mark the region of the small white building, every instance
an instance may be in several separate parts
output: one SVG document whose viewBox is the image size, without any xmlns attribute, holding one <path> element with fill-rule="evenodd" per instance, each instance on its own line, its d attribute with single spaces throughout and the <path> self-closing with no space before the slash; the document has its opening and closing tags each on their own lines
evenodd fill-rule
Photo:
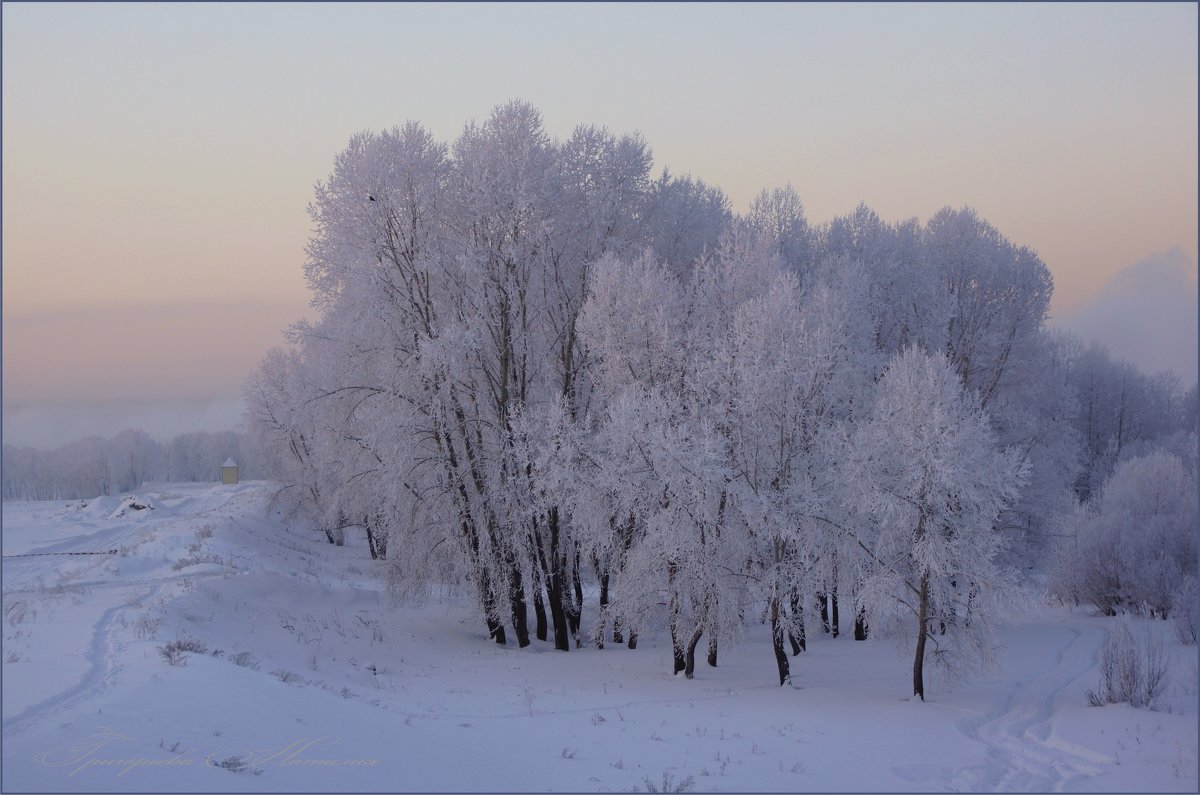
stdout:
<svg viewBox="0 0 1200 795">
<path fill-rule="evenodd" d="M 232 458 L 227 458 L 221 468 L 221 483 L 227 485 L 234 485 L 238 484 L 238 469 L 236 464 Z"/>
</svg>

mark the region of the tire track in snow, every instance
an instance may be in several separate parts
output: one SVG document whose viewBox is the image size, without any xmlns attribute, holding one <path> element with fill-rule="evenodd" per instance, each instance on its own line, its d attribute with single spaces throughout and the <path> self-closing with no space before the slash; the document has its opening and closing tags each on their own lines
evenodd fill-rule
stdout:
<svg viewBox="0 0 1200 795">
<path fill-rule="evenodd" d="M 1001 707 L 985 716 L 961 722 L 960 727 L 967 736 L 988 746 L 989 763 L 960 770 L 952 783 L 952 788 L 961 790 L 1059 792 L 1075 779 L 1098 775 L 1112 760 L 1088 749 L 1060 742 L 1050 742 L 1050 721 L 1059 695 L 1095 666 L 1104 631 L 1066 627 L 1071 637 L 1057 652 L 1052 663 L 1010 692 Z"/>
</svg>

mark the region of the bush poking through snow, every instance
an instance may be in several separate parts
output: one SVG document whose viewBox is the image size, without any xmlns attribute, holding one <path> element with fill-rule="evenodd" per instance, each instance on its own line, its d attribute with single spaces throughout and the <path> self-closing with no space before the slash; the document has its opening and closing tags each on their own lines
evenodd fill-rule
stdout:
<svg viewBox="0 0 1200 795">
<path fill-rule="evenodd" d="M 662 779 L 661 783 L 657 784 L 648 776 L 642 778 L 649 793 L 683 793 L 690 792 L 694 789 L 695 783 L 694 777 L 690 776 L 676 782 L 671 773 L 664 771 L 662 775 Z"/>
<path fill-rule="evenodd" d="M 207 646 L 202 642 L 192 638 L 184 638 L 172 641 L 159 648 L 159 653 L 168 664 L 175 666 L 186 664 L 185 654 L 189 652 L 203 654 L 207 652 Z"/>
<path fill-rule="evenodd" d="M 1130 703 L 1133 707 L 1153 709 L 1166 688 L 1168 669 L 1168 658 L 1164 652 L 1161 639 L 1153 632 L 1144 631 L 1135 636 L 1128 622 L 1123 620 L 1108 636 L 1102 649 L 1099 668 L 1102 677 L 1099 691 L 1088 690 L 1088 701 L 1094 706 L 1118 703 Z"/>
<path fill-rule="evenodd" d="M 171 566 L 174 571 L 179 571 L 185 568 L 206 563 L 223 564 L 223 561 L 220 556 L 213 554 L 207 554 L 203 555 L 197 554 L 193 554 L 189 556 L 178 560 Z"/>
<path fill-rule="evenodd" d="M 1195 645 L 1198 639 L 1197 628 L 1197 602 L 1198 596 L 1197 579 L 1196 575 L 1186 576 L 1172 599 L 1171 615 L 1177 637 L 1184 645 Z"/>
<path fill-rule="evenodd" d="M 280 668 L 271 671 L 271 675 L 276 677 L 285 684 L 290 684 L 299 681 L 300 677 L 295 672 Z"/>
</svg>

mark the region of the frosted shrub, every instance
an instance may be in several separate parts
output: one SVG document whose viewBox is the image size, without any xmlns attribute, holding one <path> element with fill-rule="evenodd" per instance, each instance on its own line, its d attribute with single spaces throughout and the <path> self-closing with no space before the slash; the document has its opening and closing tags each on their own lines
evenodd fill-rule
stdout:
<svg viewBox="0 0 1200 795">
<path fill-rule="evenodd" d="M 161 617 L 153 616 L 147 611 L 140 616 L 133 625 L 134 629 L 134 633 L 137 638 L 143 640 L 153 638 L 162 622 Z"/>
<path fill-rule="evenodd" d="M 1099 668 L 1101 675 L 1099 691 L 1088 691 L 1089 702 L 1094 706 L 1116 703 L 1128 703 L 1135 707 L 1153 709 L 1165 689 L 1168 671 L 1168 659 L 1164 652 L 1161 640 L 1154 632 L 1144 631 L 1136 636 L 1124 619 L 1107 637 L 1102 650 Z"/>
<path fill-rule="evenodd" d="M 1172 604 L 1171 614 L 1176 634 L 1179 640 L 1186 645 L 1193 645 L 1197 643 L 1197 601 L 1198 597 L 1197 578 L 1194 574 L 1184 578 L 1180 587 L 1175 593 Z"/>
<path fill-rule="evenodd" d="M 1075 599 L 1092 603 L 1107 616 L 1126 611 L 1167 619 L 1185 580 L 1196 576 L 1196 480 L 1180 457 L 1160 451 L 1123 462 L 1105 483 L 1099 497 L 1076 518 L 1077 530 L 1072 547 L 1061 559 L 1058 590 Z"/>
<path fill-rule="evenodd" d="M 271 675 L 276 676 L 282 683 L 289 684 L 299 681 L 300 677 L 294 672 L 280 668 L 271 671 Z"/>
</svg>

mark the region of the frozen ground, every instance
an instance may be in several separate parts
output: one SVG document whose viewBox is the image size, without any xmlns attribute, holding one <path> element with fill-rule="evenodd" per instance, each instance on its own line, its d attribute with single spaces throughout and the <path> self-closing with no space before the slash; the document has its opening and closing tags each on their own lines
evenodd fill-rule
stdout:
<svg viewBox="0 0 1200 795">
<path fill-rule="evenodd" d="M 132 511 L 115 497 L 80 503 L 4 504 L 3 555 L 118 549 L 117 556 L 7 556 L 3 563 L 3 791 L 628 791 L 683 782 L 698 791 L 1197 791 L 1197 657 L 1158 622 L 1173 659 L 1172 680 L 1160 711 L 1087 707 L 1085 689 L 1097 686 L 1096 660 L 1109 620 L 1049 607 L 1005 629 L 1007 648 L 997 669 L 949 689 L 935 682 L 927 704 L 908 700 L 910 660 L 889 641 L 812 638 L 808 652 L 793 660 L 794 686 L 779 689 L 765 632 L 752 625 L 742 646 L 723 650 L 720 668 L 699 665 L 695 681 L 672 677 L 664 638 L 646 635 L 635 652 L 622 647 L 557 653 L 537 641 L 524 651 L 488 643 L 468 598 L 451 593 L 420 606 L 392 608 L 359 538 L 343 549 L 328 546 L 321 535 L 268 512 L 269 485 L 167 485 L 137 492 L 155 508 Z M 157 649 L 175 639 L 194 639 L 207 647 L 172 667 Z"/>
</svg>

